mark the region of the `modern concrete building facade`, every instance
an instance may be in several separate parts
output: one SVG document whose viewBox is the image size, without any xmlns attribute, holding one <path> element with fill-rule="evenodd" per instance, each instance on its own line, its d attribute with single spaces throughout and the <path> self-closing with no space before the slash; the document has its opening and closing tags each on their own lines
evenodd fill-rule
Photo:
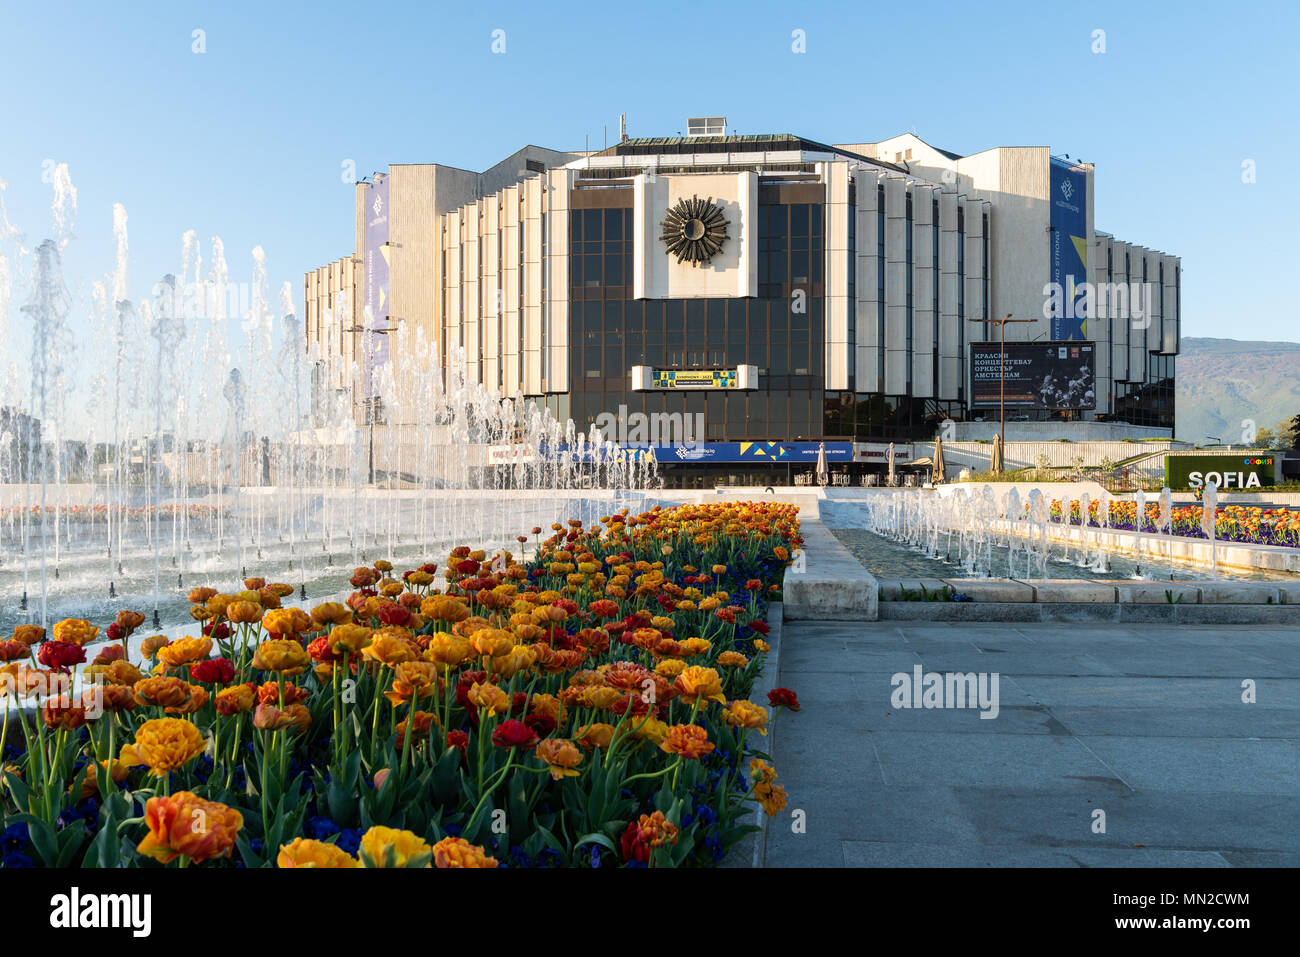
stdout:
<svg viewBox="0 0 1300 957">
<path fill-rule="evenodd" d="M 424 329 L 443 366 L 463 355 L 468 376 L 505 396 L 532 399 L 586 431 L 603 413 L 703 415 L 703 447 L 656 451 L 663 463 L 741 462 L 759 468 L 813 458 L 822 447 L 832 461 L 870 462 L 885 442 L 932 438 L 941 422 L 996 418 L 999 410 L 971 406 L 972 345 L 998 337 L 998 330 L 976 320 L 1011 316 L 1035 321 L 1006 325 L 1007 341 L 1093 346 L 1094 408 L 1034 409 L 1019 417 L 1060 420 L 1064 435 L 1091 419 L 1173 429 L 1173 358 L 1178 346 L 1180 267 L 1177 257 L 1120 241 L 1095 229 L 1092 165 L 1051 156 L 1047 147 L 1003 147 L 965 156 L 933 148 L 911 133 L 878 142 L 829 146 L 790 134 L 625 139 L 602 151 L 574 154 L 528 147 L 482 174 L 436 165 L 398 165 L 357 186 L 356 254 L 306 275 L 307 334 L 327 368 L 376 367 L 391 359 L 381 341 L 399 322 Z M 1058 279 L 1065 298 L 1053 301 L 1050 284 Z"/>
</svg>

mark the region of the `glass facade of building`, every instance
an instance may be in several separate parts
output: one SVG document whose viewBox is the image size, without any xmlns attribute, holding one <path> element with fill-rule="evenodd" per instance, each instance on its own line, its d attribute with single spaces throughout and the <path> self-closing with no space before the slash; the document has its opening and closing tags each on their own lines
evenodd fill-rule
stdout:
<svg viewBox="0 0 1300 957">
<path fill-rule="evenodd" d="M 760 204 L 758 222 L 758 298 L 633 300 L 631 287 L 633 218 L 630 191 L 626 208 L 571 209 L 570 413 L 579 429 L 588 429 L 602 412 L 703 414 L 707 441 L 814 439 L 821 438 L 824 385 L 824 217 L 821 203 Z M 637 365 L 663 369 L 723 369 L 745 364 L 759 368 L 758 388 L 751 391 L 630 391 L 630 369 Z"/>
<path fill-rule="evenodd" d="M 929 438 L 944 418 L 964 418 L 965 403 L 825 389 L 825 217 L 823 204 L 760 202 L 758 221 L 758 298 L 637 300 L 632 297 L 632 190 L 627 193 L 626 207 L 571 209 L 570 396 L 546 399 L 556 413 L 571 416 L 580 430 L 588 430 L 602 412 L 703 414 L 704 441 L 817 440 L 893 441 Z M 758 388 L 750 391 L 631 391 L 630 368 L 640 365 L 661 369 L 724 369 L 744 364 L 758 367 Z M 929 255 L 937 257 L 937 234 Z M 906 285 L 910 308 L 913 281 Z"/>
</svg>

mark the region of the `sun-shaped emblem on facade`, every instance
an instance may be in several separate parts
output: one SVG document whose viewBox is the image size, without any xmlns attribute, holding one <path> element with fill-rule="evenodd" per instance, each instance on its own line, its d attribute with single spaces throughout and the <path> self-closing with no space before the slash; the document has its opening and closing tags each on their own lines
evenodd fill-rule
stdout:
<svg viewBox="0 0 1300 957">
<path fill-rule="evenodd" d="M 709 262 L 721 249 L 724 242 L 728 239 L 726 219 L 720 206 L 714 203 L 711 197 L 701 200 L 697 195 L 689 199 L 682 198 L 667 211 L 665 220 L 660 222 L 663 232 L 660 238 L 665 243 L 668 254 L 676 256 L 679 263 L 686 262 L 693 266 Z"/>
</svg>

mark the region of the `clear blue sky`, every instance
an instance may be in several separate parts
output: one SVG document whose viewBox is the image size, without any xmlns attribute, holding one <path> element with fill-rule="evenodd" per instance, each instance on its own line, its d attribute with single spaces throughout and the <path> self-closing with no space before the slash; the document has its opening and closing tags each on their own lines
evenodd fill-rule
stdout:
<svg viewBox="0 0 1300 957">
<path fill-rule="evenodd" d="M 49 228 L 50 187 L 40 181 L 43 160 L 66 162 L 79 193 L 77 237 L 66 253 L 68 283 L 77 291 L 113 269 L 112 203 L 122 202 L 130 215 L 132 296 L 141 298 L 160 275 L 179 271 L 182 232 L 223 239 L 234 280 L 247 280 L 255 244 L 266 249 L 273 293 L 286 278 L 300 301 L 302 272 L 353 250 L 353 193 L 339 175 L 346 159 L 364 176 L 393 162 L 435 162 L 482 170 L 527 143 L 568 150 L 616 136 L 619 112 L 628 113 L 631 135 L 674 135 L 688 115 L 725 114 L 740 133 L 792 132 L 827 142 L 871 141 L 914 128 L 929 143 L 965 154 L 998 145 L 1045 145 L 1096 164 L 1096 227 L 1183 258 L 1185 335 L 1300 340 L 1292 290 L 1298 60 L 1294 47 L 1300 21 L 1295 3 L 886 4 L 672 3 L 596 5 L 415 3 L 345 4 L 210 3 L 22 4 L 10 0 L 0 20 L 0 171 L 10 220 L 35 241 Z M 806 31 L 807 53 L 790 52 L 794 29 Z M 491 53 L 494 29 L 505 30 L 506 54 Z M 194 29 L 206 31 L 206 53 L 191 53 Z M 1241 163 L 1255 160 L 1257 183 L 1243 184 Z M 1106 53 L 1091 52 L 1095 29 L 1105 30 Z"/>
</svg>

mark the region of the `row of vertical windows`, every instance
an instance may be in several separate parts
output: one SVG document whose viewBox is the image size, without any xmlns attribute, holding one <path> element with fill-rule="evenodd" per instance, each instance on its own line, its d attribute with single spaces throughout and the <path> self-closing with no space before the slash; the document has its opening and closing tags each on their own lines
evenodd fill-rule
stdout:
<svg viewBox="0 0 1300 957">
<path fill-rule="evenodd" d="M 846 361 L 847 383 L 851 389 L 855 386 L 856 368 L 856 207 L 851 204 L 847 210 L 848 219 L 847 256 L 847 352 Z"/>
<path fill-rule="evenodd" d="M 877 388 L 883 392 L 885 385 L 885 286 L 885 190 L 883 184 L 878 184 L 877 200 L 877 326 L 876 345 L 878 368 Z"/>
<path fill-rule="evenodd" d="M 991 318 L 990 307 L 989 224 L 989 216 L 985 212 L 982 216 L 982 317 L 986 319 Z M 987 322 L 984 326 L 984 339 L 988 340 L 991 333 Z"/>
<path fill-rule="evenodd" d="M 957 269 L 958 273 L 957 290 L 958 301 L 957 305 L 958 351 L 959 361 L 964 366 L 965 360 L 966 324 L 965 307 L 965 222 L 964 209 L 959 205 L 957 212 Z M 964 399 L 964 385 L 966 373 L 964 368 L 959 371 L 958 382 L 958 400 Z"/>
<path fill-rule="evenodd" d="M 1160 343 L 1159 347 L 1160 351 L 1164 351 L 1165 309 L 1164 282 L 1164 273 L 1163 260 L 1159 264 L 1159 295 L 1160 329 Z"/>
<path fill-rule="evenodd" d="M 932 351 L 932 384 L 931 391 L 933 395 L 940 395 L 940 285 L 940 219 L 938 198 L 932 201 L 932 252 L 933 272 L 932 289 L 933 295 L 932 308 L 933 312 Z"/>
<path fill-rule="evenodd" d="M 905 393 L 911 395 L 913 386 L 912 363 L 914 345 L 913 278 L 913 198 L 910 192 L 906 194 L 905 253 L 906 286 L 905 303 L 905 360 L 906 364 L 905 379 Z"/>
</svg>

